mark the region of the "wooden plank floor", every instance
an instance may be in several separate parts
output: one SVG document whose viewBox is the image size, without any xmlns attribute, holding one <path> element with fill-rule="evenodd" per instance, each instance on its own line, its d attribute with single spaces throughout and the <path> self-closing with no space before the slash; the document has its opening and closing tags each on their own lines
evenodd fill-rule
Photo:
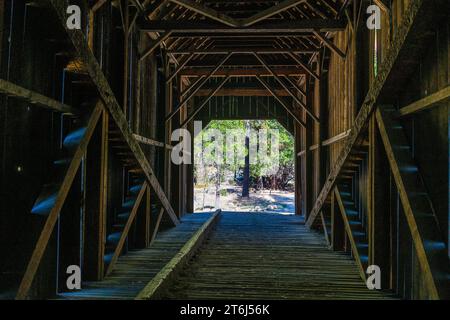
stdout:
<svg viewBox="0 0 450 320">
<path fill-rule="evenodd" d="M 177 281 L 164 296 L 170 299 L 369 299 L 388 299 L 394 297 L 386 293 L 369 290 L 361 279 L 355 262 L 346 254 L 332 251 L 326 248 L 326 244 L 322 234 L 308 231 L 300 217 L 291 215 L 287 216 L 263 213 L 224 213 L 223 213 L 215 229 L 198 253 L 183 271 Z"/>
<path fill-rule="evenodd" d="M 98 282 L 85 282 L 82 286 L 82 290 L 74 292 L 60 294 L 57 298 L 66 299 L 134 299 L 137 295 L 144 287 L 182 247 L 207 220 L 211 215 L 211 213 L 194 214 L 186 215 L 181 219 L 182 223 L 177 227 L 166 230 L 159 233 L 151 247 L 146 249 L 131 251 L 119 258 L 111 274 L 102 281 Z"/>
</svg>

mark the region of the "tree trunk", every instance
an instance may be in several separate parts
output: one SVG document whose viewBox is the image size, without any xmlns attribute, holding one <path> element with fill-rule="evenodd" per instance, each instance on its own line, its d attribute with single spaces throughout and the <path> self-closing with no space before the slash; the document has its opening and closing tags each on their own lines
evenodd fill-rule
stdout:
<svg viewBox="0 0 450 320">
<path fill-rule="evenodd" d="M 250 126 L 249 121 L 246 121 L 246 129 L 247 133 L 245 139 L 245 148 L 246 152 L 245 161 L 243 181 L 242 193 L 242 197 L 249 197 L 249 179 L 250 173 L 249 152 L 249 146 Z"/>
</svg>

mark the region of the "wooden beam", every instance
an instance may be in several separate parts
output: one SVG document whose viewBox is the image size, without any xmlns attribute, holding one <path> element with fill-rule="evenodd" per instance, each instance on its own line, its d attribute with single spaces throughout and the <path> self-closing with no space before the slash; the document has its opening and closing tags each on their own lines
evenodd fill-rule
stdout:
<svg viewBox="0 0 450 320">
<path fill-rule="evenodd" d="M 133 134 L 133 136 L 138 142 L 143 143 L 147 145 L 149 145 L 166 148 L 168 149 L 172 149 L 173 147 L 169 145 L 167 145 L 162 142 L 157 141 L 137 134 Z"/>
<path fill-rule="evenodd" d="M 272 96 L 272 94 L 265 89 L 259 88 L 223 88 L 216 92 L 215 96 Z M 196 96 L 205 96 L 209 95 L 211 88 L 200 89 L 196 94 Z M 291 96 L 283 89 L 273 89 L 277 96 Z"/>
<path fill-rule="evenodd" d="M 318 81 L 320 81 L 320 76 L 315 73 L 312 69 L 310 69 L 308 65 L 300 60 L 295 54 L 291 53 L 287 54 L 300 66 L 313 77 Z"/>
<path fill-rule="evenodd" d="M 448 275 L 450 269 L 445 242 L 442 236 L 428 193 L 421 176 L 403 127 L 399 120 L 393 118 L 396 111 L 394 107 L 388 106 L 379 106 L 376 112 L 376 118 L 379 130 L 390 166 L 399 194 L 405 216 L 409 227 L 419 263 L 425 279 L 425 284 L 432 299 L 445 299 L 449 297 Z"/>
<path fill-rule="evenodd" d="M 160 11 L 162 7 L 167 4 L 168 0 L 157 0 L 150 4 L 151 0 L 145 0 L 144 4 L 143 5 L 143 11 L 139 13 L 142 14 L 140 15 L 146 16 L 150 19 L 153 19 L 156 14 L 156 13 L 159 9 Z"/>
<path fill-rule="evenodd" d="M 101 125 L 99 122 L 86 151 L 85 162 L 85 193 L 84 204 L 85 210 L 84 215 L 83 266 L 81 266 L 83 271 L 83 279 L 89 281 L 98 281 L 103 279 L 104 275 L 104 258 L 106 235 L 107 203 L 108 189 L 108 145 L 109 115 L 104 107 Z"/>
<path fill-rule="evenodd" d="M 187 117 L 182 123 L 179 128 L 182 128 L 192 120 L 195 116 L 209 101 L 223 86 L 229 79 L 231 77 L 227 76 L 217 85 L 215 89 L 211 90 L 210 94 L 203 100 L 199 106 L 195 108 L 193 112 L 187 116 Z"/>
<path fill-rule="evenodd" d="M 295 113 L 285 102 L 282 98 L 277 95 L 275 91 L 271 88 L 270 84 L 265 81 L 265 80 L 258 76 L 256 77 L 258 80 L 272 95 L 285 109 L 294 119 L 295 121 L 301 125 L 301 126 L 306 127 L 306 126 L 305 122 L 298 117 Z"/>
<path fill-rule="evenodd" d="M 193 54 L 189 54 L 189 56 L 183 60 L 183 61 L 171 75 L 166 79 L 166 83 L 168 83 L 180 73 L 187 64 L 195 55 Z"/>
<path fill-rule="evenodd" d="M 150 241 L 150 246 L 153 243 L 156 237 L 159 230 L 159 229 L 163 214 L 164 214 L 164 208 L 161 208 L 159 214 L 158 214 L 154 229 L 152 233 L 152 235 Z"/>
<path fill-rule="evenodd" d="M 339 208 L 335 198 L 335 194 L 333 191 L 330 195 L 330 199 L 331 227 L 331 246 L 332 250 L 336 251 L 343 250 L 344 246 L 345 238 L 345 228 L 344 223 L 342 218 L 342 214 L 338 213 Z"/>
<path fill-rule="evenodd" d="M 147 190 L 148 186 L 147 182 L 144 182 L 138 194 L 135 202 L 122 232 L 121 236 L 115 249 L 113 256 L 106 272 L 106 275 L 109 275 L 112 271 L 115 264 L 122 250 L 129 231 L 134 220 L 137 214 L 143 198 Z"/>
<path fill-rule="evenodd" d="M 62 25 L 65 29 L 78 55 L 85 66 L 93 82 L 96 86 L 102 99 L 124 139 L 140 166 L 143 170 L 146 177 L 166 211 L 175 225 L 179 224 L 179 220 L 174 212 L 172 207 L 156 177 L 151 166 L 138 143 L 133 136 L 127 121 L 107 80 L 103 72 L 96 59 L 89 48 L 83 33 L 79 30 L 69 30 L 66 25 L 67 17 L 66 10 L 69 4 L 67 0 L 50 0 L 51 4 L 58 16 Z"/>
<path fill-rule="evenodd" d="M 174 115 L 178 113 L 178 112 L 196 93 L 210 78 L 232 55 L 234 53 L 227 53 L 227 55 L 221 60 L 219 62 L 210 72 L 207 76 L 197 83 L 195 83 L 188 88 L 188 94 L 178 105 L 166 118 L 165 120 L 166 122 L 170 120 Z M 183 92 L 183 96 L 184 94 L 186 92 Z M 229 78 L 228 76 L 227 79 Z"/>
<path fill-rule="evenodd" d="M 143 55 L 139 58 L 140 60 L 141 61 L 142 61 L 148 56 L 156 49 L 166 40 L 169 38 L 172 32 L 171 31 L 167 31 L 157 39 L 153 41 L 153 42 Z"/>
<path fill-rule="evenodd" d="M 238 68 L 238 69 L 222 67 L 215 72 L 211 77 L 222 77 L 230 75 L 232 77 L 240 77 L 263 76 L 271 76 L 271 73 L 265 68 L 258 67 L 256 68 Z M 305 75 L 306 71 L 302 68 L 294 67 L 272 67 L 272 71 L 279 76 L 285 75 L 290 76 L 300 76 Z M 186 77 L 195 77 L 204 76 L 211 72 L 209 68 L 194 68 L 188 67 L 181 71 L 179 76 Z"/>
<path fill-rule="evenodd" d="M 276 54 L 299 53 L 303 54 L 308 53 L 315 53 L 319 50 L 314 48 L 312 49 L 293 48 L 291 49 L 279 49 L 258 47 L 246 49 L 242 48 L 234 48 L 207 49 L 202 50 L 198 49 L 182 50 L 184 49 L 176 50 L 178 49 L 172 50 L 168 50 L 167 53 L 174 54 L 190 54 L 188 55 L 196 54 L 209 55 L 226 54 L 232 52 L 235 54 L 251 54 L 255 53 L 264 54 Z"/>
<path fill-rule="evenodd" d="M 284 75 L 283 77 L 292 87 L 293 88 L 299 92 L 303 97 L 307 98 L 307 92 L 305 92 L 298 84 L 297 86 L 297 82 L 293 80 L 288 76 L 286 76 Z"/>
<path fill-rule="evenodd" d="M 172 282 L 197 251 L 206 238 L 218 221 L 220 217 L 221 210 L 217 210 L 188 241 L 180 250 L 161 270 L 139 293 L 134 300 L 147 300 L 160 298 L 162 293 L 170 286 Z"/>
<path fill-rule="evenodd" d="M 352 231 L 347 215 L 345 207 L 341 198 L 340 192 L 339 191 L 337 187 L 335 187 L 335 197 L 336 201 L 338 204 L 344 224 L 346 233 L 351 245 L 352 254 L 358 266 L 358 269 L 361 277 L 364 281 L 365 283 L 366 279 L 366 274 L 362 263 L 360 257 Z"/>
<path fill-rule="evenodd" d="M 251 26 L 256 23 L 267 19 L 273 16 L 281 13 L 293 7 L 297 6 L 302 3 L 306 2 L 306 0 L 285 0 L 267 9 L 257 13 L 252 16 L 248 18 L 239 20 L 239 25 L 245 27 Z"/>
<path fill-rule="evenodd" d="M 0 79 L 0 92 L 7 95 L 22 99 L 32 104 L 54 111 L 70 114 L 76 114 L 76 111 L 70 106 L 48 97 L 14 84 L 6 80 Z"/>
<path fill-rule="evenodd" d="M 193 11 L 206 17 L 219 22 L 225 25 L 234 27 L 238 26 L 238 22 L 234 19 L 215 10 L 202 4 L 188 0 L 169 0 L 172 2 Z"/>
<path fill-rule="evenodd" d="M 390 9 L 389 11 L 388 4 L 384 2 L 386 2 L 386 0 L 374 0 L 374 2 L 379 8 L 380 6 L 380 9 L 386 13 L 389 13 Z"/>
<path fill-rule="evenodd" d="M 87 147 L 103 111 L 103 104 L 98 102 L 89 119 L 84 136 L 79 144 L 71 161 L 59 190 L 54 204 L 47 218 L 44 226 L 41 232 L 19 287 L 16 297 L 16 299 L 25 299 L 27 296 L 32 284 L 50 238 L 58 217 L 63 206 L 79 168 L 82 159 L 86 152 Z"/>
<path fill-rule="evenodd" d="M 351 130 L 352 129 L 349 129 L 328 139 L 323 141 L 321 144 L 323 146 L 328 146 L 337 142 L 341 141 L 346 138 L 350 134 Z"/>
<path fill-rule="evenodd" d="M 326 140 L 322 141 L 320 145 L 318 144 L 313 145 L 308 148 L 309 151 L 317 150 L 320 146 L 328 146 L 341 141 L 348 137 L 351 131 L 351 129 L 348 130 L 343 132 Z M 306 154 L 306 150 L 301 150 L 297 155 L 297 156 L 301 156 L 305 154 Z"/>
<path fill-rule="evenodd" d="M 91 10 L 93 14 L 94 13 L 100 9 L 108 0 L 99 0 L 92 6 Z"/>
<path fill-rule="evenodd" d="M 340 58 L 345 59 L 346 57 L 345 53 L 344 53 L 336 46 L 335 46 L 333 42 L 329 40 L 326 36 L 322 35 L 319 31 L 313 31 L 314 35 L 320 40 L 332 51 L 340 57 Z"/>
<path fill-rule="evenodd" d="M 331 169 L 325 184 L 316 200 L 315 204 L 306 222 L 307 227 L 312 226 L 324 203 L 339 176 L 340 172 L 353 148 L 356 145 L 363 130 L 367 128 L 369 118 L 377 102 L 382 98 L 382 93 L 392 99 L 392 89 L 399 86 L 397 74 L 405 72 L 405 66 L 410 66 L 411 60 L 411 55 L 415 53 L 411 50 L 416 50 L 422 46 L 425 46 L 423 36 L 424 32 L 433 26 L 427 22 L 431 19 L 435 18 L 436 12 L 434 9 L 436 4 L 423 0 L 410 0 L 408 9 L 405 12 L 405 16 L 381 65 L 376 78 L 369 90 L 366 96 L 358 114 L 355 119 L 352 131 L 346 139 L 345 144 Z M 445 7 L 445 1 L 441 1 Z"/>
<path fill-rule="evenodd" d="M 272 33 L 272 37 L 275 32 L 277 36 L 293 34 L 301 32 L 304 33 L 310 33 L 316 30 L 323 32 L 341 31 L 345 29 L 347 21 L 339 19 L 315 19 L 301 20 L 283 21 L 265 22 L 249 27 L 238 27 L 228 26 L 211 22 L 207 22 L 191 20 L 185 21 L 165 20 L 146 21 L 142 19 L 137 22 L 142 31 L 151 32 L 165 32 L 172 31 L 173 34 L 194 33 L 199 36 L 204 34 L 214 36 L 215 33 L 229 33 L 234 35 L 245 34 Z"/>
<path fill-rule="evenodd" d="M 450 96 L 450 86 L 448 86 L 428 96 L 417 101 L 402 108 L 396 113 L 396 117 L 401 117 L 414 114 L 422 111 L 427 110 L 440 104 L 448 100 Z"/>
<path fill-rule="evenodd" d="M 287 85 L 276 75 L 274 71 L 265 61 L 260 55 L 255 53 L 254 55 L 261 63 L 271 74 L 280 84 L 291 96 L 305 111 L 311 118 L 315 121 L 319 123 L 320 122 L 319 118 L 310 111 L 306 105 Z"/>
</svg>

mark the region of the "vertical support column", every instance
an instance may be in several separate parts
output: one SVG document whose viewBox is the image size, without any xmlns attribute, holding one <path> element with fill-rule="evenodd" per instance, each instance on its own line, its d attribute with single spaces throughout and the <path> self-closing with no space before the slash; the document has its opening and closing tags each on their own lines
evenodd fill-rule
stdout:
<svg viewBox="0 0 450 320">
<path fill-rule="evenodd" d="M 340 251 L 344 249 L 345 237 L 345 232 L 343 218 L 335 198 L 335 193 L 334 191 L 330 193 L 331 203 L 331 245 L 332 249 L 336 251 Z"/>
<path fill-rule="evenodd" d="M 173 208 L 179 219 L 182 213 L 181 206 L 181 190 L 182 186 L 181 181 L 181 169 L 183 165 L 178 165 L 174 164 L 171 160 L 171 150 L 168 150 L 169 159 L 168 160 L 171 168 L 170 172 L 171 176 L 170 177 L 171 181 L 170 184 L 172 189 L 171 194 L 172 199 L 171 203 Z M 171 93 L 171 100 L 170 111 L 172 111 L 174 105 L 179 103 L 178 99 L 180 91 L 179 89 L 180 83 L 180 78 L 176 76 L 176 80 L 175 84 L 172 80 Z M 171 123 L 171 129 L 169 133 L 169 138 L 171 135 L 173 130 L 179 127 L 184 115 L 186 106 L 183 106 L 178 115 L 178 116 L 172 118 Z M 173 71 L 169 69 L 171 75 Z"/>
<path fill-rule="evenodd" d="M 195 164 L 194 153 L 194 141 L 195 137 L 194 132 L 194 123 L 192 122 L 187 126 L 192 137 L 191 142 L 191 164 L 186 166 L 186 178 L 185 191 L 186 201 L 185 212 L 194 212 L 194 168 Z"/>
<path fill-rule="evenodd" d="M 135 246 L 137 248 L 147 248 L 150 243 L 150 236 L 151 214 L 151 187 L 149 184 L 146 189 L 138 209 L 136 217 L 134 223 L 134 228 L 136 229 Z"/>
<path fill-rule="evenodd" d="M 172 188 L 171 181 L 172 183 L 171 174 L 172 169 L 171 160 L 171 150 L 164 147 L 164 190 L 169 200 L 173 205 Z M 172 94 L 172 82 L 165 83 L 165 116 L 171 113 L 173 105 Z M 171 145 L 172 119 L 165 121 L 165 145 Z M 165 73 L 166 79 L 170 72 L 170 64 L 169 59 L 167 55 L 165 55 L 164 63 L 165 63 Z M 175 212 L 178 211 L 174 208 Z"/>
<path fill-rule="evenodd" d="M 369 252 L 369 265 L 374 264 L 380 266 L 381 272 L 382 288 L 389 288 L 389 279 L 390 225 L 389 193 L 385 191 L 389 189 L 389 179 L 390 171 L 385 154 L 384 148 L 378 130 L 374 115 L 369 121 L 369 153 L 368 176 L 368 214 L 369 226 L 368 230 Z"/>
<path fill-rule="evenodd" d="M 318 73 L 321 75 L 321 79 L 318 83 L 319 89 L 319 108 L 320 122 L 319 127 L 320 143 L 319 147 L 320 153 L 319 162 L 320 160 L 320 169 L 319 178 L 320 186 L 319 193 L 325 183 L 328 174 L 327 170 L 328 150 L 326 146 L 322 146 L 322 141 L 325 141 L 328 137 L 328 103 L 327 99 L 328 93 L 328 85 L 327 76 L 322 75 L 322 65 L 318 67 Z M 323 60 L 325 59 L 324 54 L 320 54 L 320 58 L 319 61 L 320 65 L 324 64 Z"/>
<path fill-rule="evenodd" d="M 149 185 L 146 191 L 145 208 L 145 246 L 146 248 L 150 246 L 151 236 L 151 189 L 150 185 Z"/>
<path fill-rule="evenodd" d="M 314 132 L 314 124 L 312 118 L 305 114 L 305 118 L 306 128 L 304 128 L 304 135 L 305 149 L 304 162 L 305 170 L 304 168 L 305 176 L 304 175 L 305 183 L 305 189 L 303 193 L 304 199 L 304 208 L 306 215 L 306 219 L 311 210 L 314 203 L 313 182 L 313 155 L 310 149 L 311 145 L 312 147 Z M 311 106 L 313 102 L 314 96 L 314 91 L 311 87 L 312 79 L 308 75 L 305 82 L 307 95 L 306 100 L 306 105 Z"/>
<path fill-rule="evenodd" d="M 181 215 L 187 212 L 187 208 L 189 199 L 187 198 L 188 194 L 188 183 L 189 185 L 188 178 L 189 174 L 188 173 L 190 165 L 188 164 L 183 164 L 179 166 L 179 211 Z M 180 111 L 180 123 L 184 122 L 188 115 L 188 104 L 185 104 Z M 181 76 L 177 76 L 178 86 L 178 92 L 177 94 L 180 98 L 180 94 L 184 89 L 182 78 Z M 192 142 L 194 138 L 192 133 L 190 129 L 190 124 L 186 128 L 191 134 L 191 160 L 194 153 L 192 146 Z"/>
<path fill-rule="evenodd" d="M 83 256 L 83 279 L 88 280 L 102 280 L 104 273 L 104 255 L 106 232 L 107 200 L 107 191 L 108 145 L 108 122 L 109 114 L 104 109 L 102 120 L 98 125 L 89 145 L 87 152 L 86 163 L 86 178 L 85 219 L 84 241 Z"/>
<path fill-rule="evenodd" d="M 295 214 L 298 215 L 305 214 L 302 205 L 303 201 L 302 184 L 302 161 L 303 163 L 302 157 L 298 153 L 302 151 L 301 136 L 301 131 L 302 129 L 296 121 L 292 120 L 294 123 L 294 142 L 295 156 L 294 160 L 295 192 Z"/>
<path fill-rule="evenodd" d="M 128 102 L 128 87 L 129 65 L 128 63 L 129 57 L 129 5 L 128 0 L 121 0 L 121 4 L 124 8 L 123 7 L 124 21 L 124 71 L 123 94 L 123 112 L 127 118 Z"/>
</svg>

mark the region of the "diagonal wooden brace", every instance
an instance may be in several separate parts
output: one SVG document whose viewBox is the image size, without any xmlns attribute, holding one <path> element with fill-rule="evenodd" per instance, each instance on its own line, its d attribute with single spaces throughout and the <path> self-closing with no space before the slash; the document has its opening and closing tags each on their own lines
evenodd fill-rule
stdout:
<svg viewBox="0 0 450 320">
<path fill-rule="evenodd" d="M 143 170 L 146 177 L 166 211 L 175 225 L 179 225 L 179 220 L 174 211 L 167 197 L 155 175 L 151 166 L 138 143 L 134 138 L 126 119 L 116 98 L 101 68 L 92 52 L 89 48 L 83 33 L 76 29 L 72 30 L 68 29 L 66 23 L 67 17 L 66 10 L 69 4 L 68 0 L 50 0 L 50 3 L 55 11 L 62 25 L 65 29 L 73 45 L 90 76 L 93 83 L 95 84 L 104 103 L 111 116 L 126 142 Z"/>
</svg>

